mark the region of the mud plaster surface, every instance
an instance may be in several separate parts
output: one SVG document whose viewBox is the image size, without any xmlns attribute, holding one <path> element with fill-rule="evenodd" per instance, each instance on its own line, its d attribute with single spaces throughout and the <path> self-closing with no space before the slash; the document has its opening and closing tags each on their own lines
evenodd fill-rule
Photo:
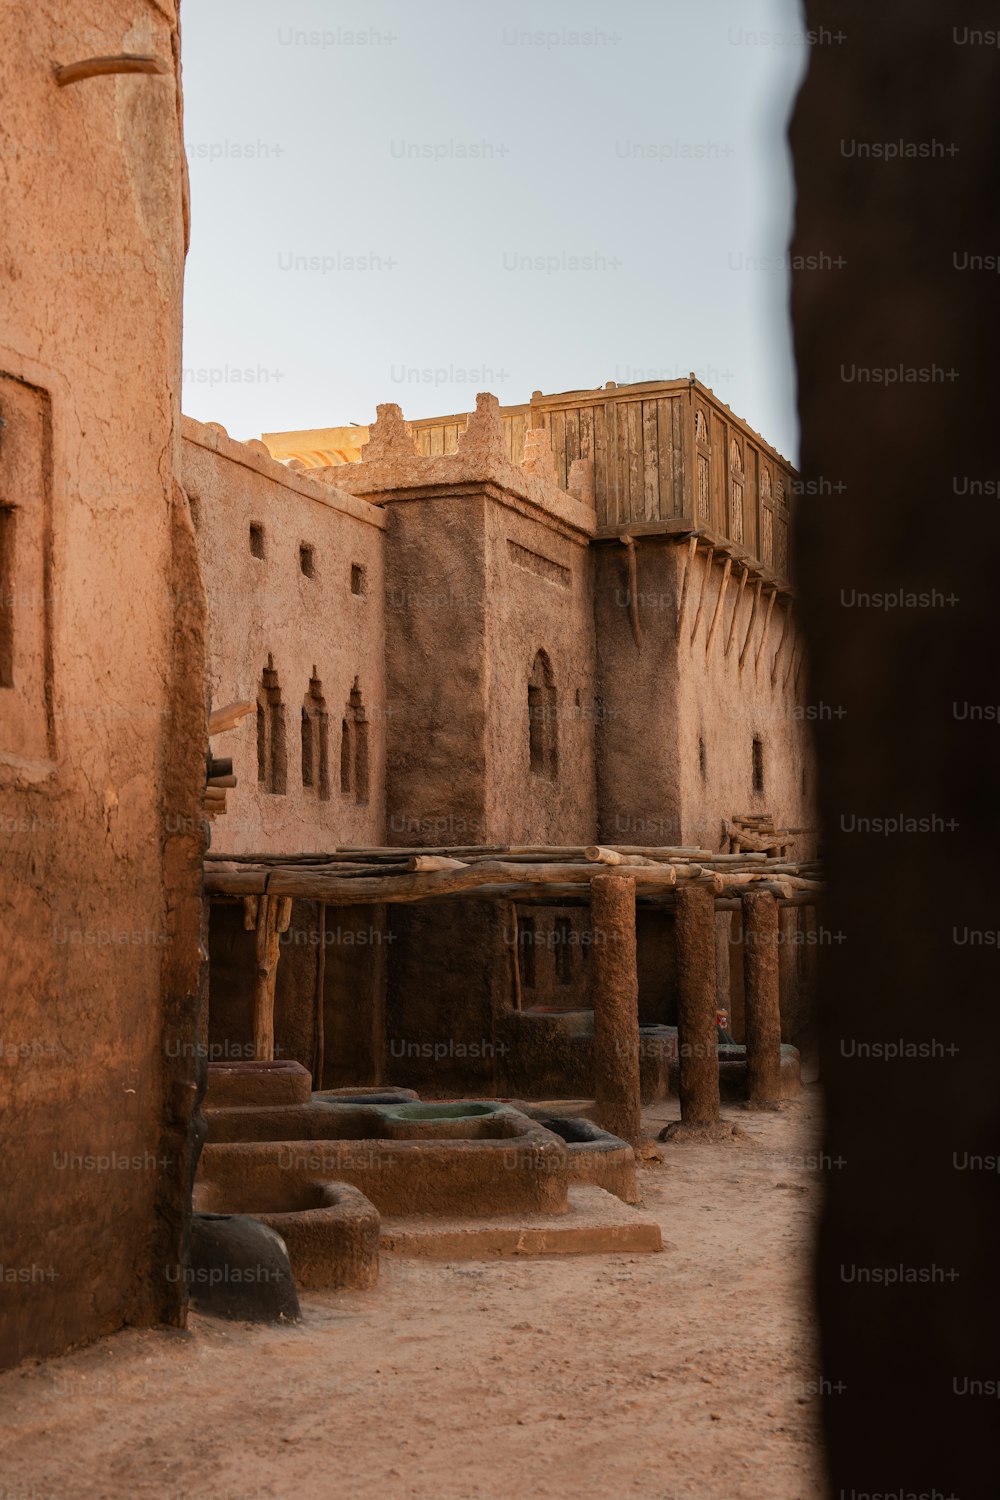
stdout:
<svg viewBox="0 0 1000 1500">
<path fill-rule="evenodd" d="M 662 1222 L 666 1251 L 660 1255 L 433 1265 L 385 1258 L 377 1291 L 303 1295 L 304 1325 L 263 1329 L 193 1317 L 190 1332 L 128 1331 L 77 1353 L 0 1375 L 4 1496 L 14 1500 L 211 1497 L 216 1500 L 304 1499 L 375 1492 L 390 1500 L 507 1500 L 519 1494 L 545 1500 L 600 1500 L 628 1494 L 651 1500 L 818 1500 L 824 1493 L 819 1474 L 810 1313 L 806 1303 L 811 1231 L 822 1175 L 809 1167 L 820 1112 L 816 1086 L 778 1114 L 764 1116 L 723 1108 L 748 1134 L 731 1145 L 660 1146 L 663 1162 L 639 1170 L 646 1205 Z M 678 1112 L 673 1100 L 644 1111 L 644 1128 L 651 1135 Z"/>
</svg>

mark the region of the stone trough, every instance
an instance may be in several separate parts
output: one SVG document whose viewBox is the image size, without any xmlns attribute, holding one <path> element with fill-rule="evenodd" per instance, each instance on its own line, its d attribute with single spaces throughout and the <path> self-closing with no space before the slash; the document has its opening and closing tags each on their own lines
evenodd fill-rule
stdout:
<svg viewBox="0 0 1000 1500">
<path fill-rule="evenodd" d="M 302 1288 L 371 1287 L 377 1279 L 379 1248 L 396 1253 L 460 1257 L 660 1249 L 659 1226 L 641 1220 L 630 1205 L 638 1203 L 633 1150 L 589 1121 L 492 1100 L 421 1101 L 410 1091 L 385 1087 L 307 1093 L 287 1102 L 272 1102 L 276 1086 L 266 1068 L 234 1064 L 221 1089 L 210 1086 L 207 1101 L 208 1138 L 202 1153 L 193 1201 L 198 1212 L 252 1215 L 285 1239 L 296 1280 Z"/>
</svg>

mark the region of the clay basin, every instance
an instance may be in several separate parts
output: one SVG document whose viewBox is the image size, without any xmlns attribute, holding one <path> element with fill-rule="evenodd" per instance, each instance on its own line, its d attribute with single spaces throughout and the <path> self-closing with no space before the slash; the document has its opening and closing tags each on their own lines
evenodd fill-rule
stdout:
<svg viewBox="0 0 1000 1500">
<path fill-rule="evenodd" d="M 348 1287 L 367 1290 L 377 1283 L 379 1264 L 380 1215 L 360 1190 L 345 1183 L 314 1180 L 304 1173 L 284 1172 L 250 1176 L 235 1175 L 218 1180 L 200 1180 L 195 1187 L 192 1200 L 195 1212 L 251 1215 L 276 1231 L 285 1242 L 297 1287 L 310 1289 Z"/>
<path fill-rule="evenodd" d="M 315 1100 L 310 1105 L 212 1111 L 209 1120 L 209 1136 L 199 1164 L 199 1179 L 218 1194 L 212 1202 L 258 1204 L 261 1216 L 268 1205 L 294 1202 L 280 1185 L 284 1180 L 354 1184 L 382 1214 L 481 1215 L 566 1212 L 570 1162 L 566 1145 L 558 1136 L 506 1104 L 429 1103 L 410 1117 L 416 1102 L 383 1107 L 348 1105 Z"/>
<path fill-rule="evenodd" d="M 625 1141 L 604 1130 L 593 1121 L 583 1118 L 554 1115 L 543 1108 L 525 1106 L 525 1112 L 566 1143 L 569 1160 L 569 1172 L 573 1181 L 592 1184 L 603 1188 L 628 1203 L 635 1204 L 641 1201 L 636 1178 L 635 1156 L 632 1147 Z"/>
<path fill-rule="evenodd" d="M 508 1139 L 520 1133 L 516 1112 L 501 1106 L 474 1104 L 425 1104 L 409 1102 L 380 1106 L 343 1103 L 316 1096 L 307 1104 L 282 1106 L 226 1108 L 212 1111 L 208 1117 L 208 1143 L 250 1141 L 373 1140 L 469 1140 Z"/>
</svg>

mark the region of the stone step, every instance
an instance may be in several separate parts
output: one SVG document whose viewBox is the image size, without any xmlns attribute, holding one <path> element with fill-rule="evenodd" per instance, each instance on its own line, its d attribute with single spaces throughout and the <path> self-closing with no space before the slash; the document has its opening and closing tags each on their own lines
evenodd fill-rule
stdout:
<svg viewBox="0 0 1000 1500">
<path fill-rule="evenodd" d="M 598 1186 L 580 1184 L 568 1188 L 569 1208 L 565 1215 L 529 1217 L 512 1216 L 451 1218 L 416 1216 L 404 1218 L 382 1217 L 380 1252 L 414 1258 L 445 1260 L 472 1260 L 578 1254 L 653 1253 L 663 1250 L 660 1224 Z"/>
</svg>

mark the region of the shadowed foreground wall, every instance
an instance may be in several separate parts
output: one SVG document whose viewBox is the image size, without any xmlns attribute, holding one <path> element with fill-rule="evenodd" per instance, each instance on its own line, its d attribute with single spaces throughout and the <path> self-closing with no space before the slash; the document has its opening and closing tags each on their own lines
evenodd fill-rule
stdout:
<svg viewBox="0 0 1000 1500">
<path fill-rule="evenodd" d="M 188 505 L 174 477 L 178 471 L 181 295 L 186 205 L 174 8 L 96 0 L 74 7 L 38 0 L 4 10 L 1 259 L 8 293 L 0 309 L 0 513 L 4 531 L 0 684 L 0 1108 L 3 1178 L 0 1214 L 0 1365 L 60 1349 L 131 1323 L 182 1322 L 186 1298 L 178 1264 L 184 1257 L 194 1160 L 198 1060 L 194 1043 L 200 965 L 201 795 L 206 747 L 202 603 Z M 89 78 L 59 89 L 52 64 L 123 52 L 151 54 L 166 64 L 163 74 Z"/>
<path fill-rule="evenodd" d="M 824 1411 L 834 1495 L 888 1492 L 971 1498 L 996 1494 L 995 1399 L 976 1390 L 1000 1377 L 1000 1190 L 996 1173 L 972 1165 L 977 1156 L 995 1164 L 1000 1146 L 996 1059 L 1000 1036 L 996 886 L 984 863 L 997 823 L 996 559 L 1000 542 L 995 426 L 983 399 L 996 365 L 996 276 L 962 263 L 967 254 L 997 255 L 1000 193 L 1000 52 L 967 39 L 971 29 L 996 27 L 996 10 L 968 5 L 960 15 L 892 0 L 883 6 L 806 4 L 806 25 L 847 39 L 814 47 L 792 125 L 798 207 L 793 254 L 843 257 L 841 270 L 795 272 L 793 307 L 800 390 L 803 483 L 820 491 L 799 505 L 796 570 L 812 665 L 811 696 L 846 708 L 845 717 L 818 724 L 821 814 L 831 887 L 824 922 L 847 939 L 823 952 L 821 999 L 828 1171 L 816 1277 L 824 1362 Z M 889 142 L 927 154 L 894 158 L 858 154 L 867 144 Z M 860 597 L 901 591 L 926 596 L 883 609 Z M 861 819 L 924 819 L 906 832 Z M 901 369 L 931 373 L 907 378 L 861 375 Z"/>
</svg>

